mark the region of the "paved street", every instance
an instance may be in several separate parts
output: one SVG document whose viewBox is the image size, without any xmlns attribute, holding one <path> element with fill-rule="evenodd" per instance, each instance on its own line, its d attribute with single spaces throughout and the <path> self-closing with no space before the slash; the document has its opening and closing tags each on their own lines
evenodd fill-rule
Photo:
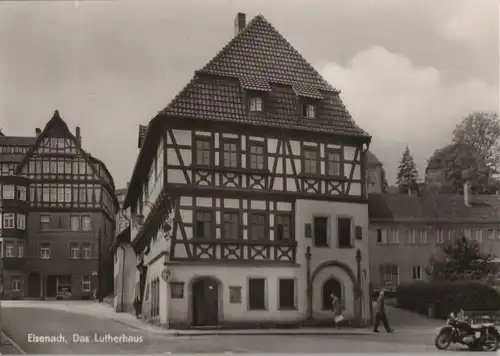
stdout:
<svg viewBox="0 0 500 356">
<path fill-rule="evenodd" d="M 177 336 L 165 330 L 142 324 L 127 315 L 120 315 L 121 319 L 112 319 L 112 309 L 90 304 L 65 302 L 59 304 L 47 302 L 31 302 L 3 303 L 2 311 L 4 331 L 28 354 L 97 353 L 218 353 L 231 352 L 235 353 L 250 352 L 285 352 L 289 353 L 314 352 L 435 352 L 432 333 L 413 333 L 402 330 L 394 334 L 334 335 L 212 335 L 201 336 L 197 335 Z M 130 338 L 136 338 L 130 343 L 95 342 L 94 335 L 102 337 L 108 334 L 114 336 L 124 335 Z M 53 342 L 33 342 L 36 336 L 61 336 L 60 339 Z M 80 342 L 73 340 L 73 335 L 80 335 Z M 107 309 L 111 314 L 104 314 Z"/>
</svg>

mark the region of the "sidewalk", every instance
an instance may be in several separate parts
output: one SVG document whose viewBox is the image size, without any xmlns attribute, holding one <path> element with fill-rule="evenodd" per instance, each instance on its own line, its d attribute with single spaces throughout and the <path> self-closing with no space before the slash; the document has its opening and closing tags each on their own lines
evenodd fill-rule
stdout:
<svg viewBox="0 0 500 356">
<path fill-rule="evenodd" d="M 71 301 L 67 302 L 55 301 L 34 302 L 20 301 L 12 301 L 5 303 L 5 307 L 11 308 L 20 307 L 28 307 L 33 306 L 35 302 L 37 308 L 45 308 L 62 310 L 75 313 L 80 313 L 100 318 L 110 319 L 134 329 L 149 333 L 168 336 L 196 336 L 229 335 L 233 336 L 238 335 L 372 335 L 373 333 L 370 327 L 360 328 L 353 328 L 349 327 L 337 329 L 329 328 L 318 328 L 310 327 L 279 329 L 201 329 L 191 330 L 168 329 L 145 322 L 128 313 L 117 313 L 110 305 L 93 302 L 89 302 Z M 397 334 L 427 335 L 436 333 L 436 327 L 440 326 L 442 322 L 434 320 L 428 320 L 415 314 L 393 308 L 388 308 L 388 313 L 389 319 Z"/>
<path fill-rule="evenodd" d="M 11 339 L 9 337 L 2 333 L 2 343 L 0 346 L 0 354 L 3 355 L 15 355 L 24 354 L 18 348 L 18 347 L 13 344 Z"/>
</svg>

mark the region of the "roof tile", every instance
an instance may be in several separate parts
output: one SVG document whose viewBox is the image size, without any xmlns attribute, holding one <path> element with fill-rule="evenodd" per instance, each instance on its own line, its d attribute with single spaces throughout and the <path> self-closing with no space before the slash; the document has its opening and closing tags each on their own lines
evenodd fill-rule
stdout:
<svg viewBox="0 0 500 356">
<path fill-rule="evenodd" d="M 248 77 L 240 77 L 239 79 L 242 87 L 245 89 L 249 90 L 262 91 L 271 91 L 271 87 L 269 83 L 266 79 L 262 78 Z"/>
</svg>

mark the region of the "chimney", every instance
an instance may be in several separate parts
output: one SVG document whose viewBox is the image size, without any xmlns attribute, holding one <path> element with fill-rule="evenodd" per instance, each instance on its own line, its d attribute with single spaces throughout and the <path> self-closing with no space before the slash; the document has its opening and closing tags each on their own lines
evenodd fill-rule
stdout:
<svg viewBox="0 0 500 356">
<path fill-rule="evenodd" d="M 464 193 L 463 191 L 464 197 L 464 203 L 467 207 L 471 207 L 471 186 L 469 181 L 466 181 L 464 184 Z"/>
<path fill-rule="evenodd" d="M 36 128 L 35 130 L 36 136 L 37 138 L 41 133 L 41 129 L 40 128 Z"/>
<path fill-rule="evenodd" d="M 75 131 L 75 135 L 76 139 L 78 145 L 81 146 L 81 139 L 80 128 L 81 127 L 77 126 Z"/>
<path fill-rule="evenodd" d="M 236 36 L 246 25 L 246 14 L 244 13 L 238 13 L 235 19 L 234 26 L 234 35 Z"/>
</svg>

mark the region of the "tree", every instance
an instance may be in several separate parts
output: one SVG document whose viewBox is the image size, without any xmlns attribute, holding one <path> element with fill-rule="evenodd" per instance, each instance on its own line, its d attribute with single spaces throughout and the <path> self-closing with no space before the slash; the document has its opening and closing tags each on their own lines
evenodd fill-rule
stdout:
<svg viewBox="0 0 500 356">
<path fill-rule="evenodd" d="M 500 169 L 500 123 L 497 113 L 489 112 L 475 112 L 468 115 L 458 124 L 453 132 L 453 142 L 470 146 L 473 150 L 475 155 L 485 162 L 486 166 L 497 171 Z"/>
<path fill-rule="evenodd" d="M 418 172 L 416 168 L 416 165 L 408 147 L 406 146 L 401 160 L 399 163 L 399 172 L 398 170 L 396 185 L 398 186 L 400 193 L 407 193 L 411 195 L 411 190 L 417 188 Z"/>
<path fill-rule="evenodd" d="M 484 280 L 491 277 L 493 261 L 495 257 L 492 253 L 485 253 L 480 250 L 480 245 L 477 241 L 467 239 L 464 235 L 442 247 L 442 254 L 441 258 L 431 257 L 426 271 L 433 279 L 450 281 L 463 280 Z"/>
</svg>

